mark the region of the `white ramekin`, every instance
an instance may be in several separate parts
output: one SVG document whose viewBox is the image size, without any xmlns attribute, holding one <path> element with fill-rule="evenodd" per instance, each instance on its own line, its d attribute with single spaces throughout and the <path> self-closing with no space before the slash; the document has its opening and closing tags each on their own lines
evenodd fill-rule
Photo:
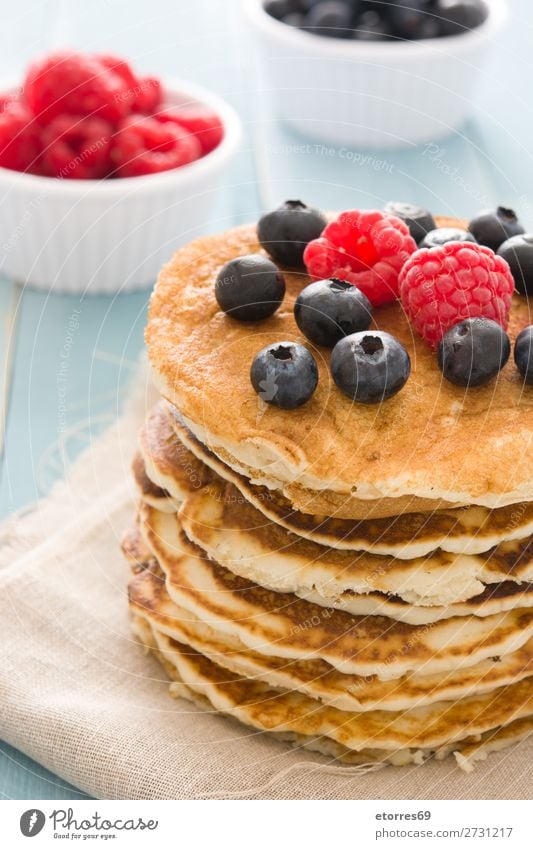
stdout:
<svg viewBox="0 0 533 849">
<path fill-rule="evenodd" d="M 504 22 L 506 10 L 504 0 L 488 0 L 489 14 L 484 23 L 477 28 L 456 36 L 416 41 L 363 42 L 318 36 L 279 22 L 264 11 L 263 0 L 243 0 L 245 13 L 257 37 L 279 117 L 299 132 L 324 142 L 390 148 L 440 139 L 461 125 L 472 105 L 472 95 L 485 56 Z"/>
<path fill-rule="evenodd" d="M 234 110 L 222 99 L 201 87 L 176 80 L 165 80 L 165 99 L 168 104 L 201 103 L 212 108 L 221 118 L 224 125 L 224 138 L 218 147 L 201 159 L 180 168 L 153 175 L 104 181 L 55 179 L 20 173 L 0 168 L 0 268 L 2 275 L 36 287 L 70 293 L 112 293 L 136 289 L 153 283 L 161 266 L 178 246 L 186 242 L 205 221 L 215 196 L 217 185 L 239 143 L 241 132 L 240 120 Z"/>
</svg>

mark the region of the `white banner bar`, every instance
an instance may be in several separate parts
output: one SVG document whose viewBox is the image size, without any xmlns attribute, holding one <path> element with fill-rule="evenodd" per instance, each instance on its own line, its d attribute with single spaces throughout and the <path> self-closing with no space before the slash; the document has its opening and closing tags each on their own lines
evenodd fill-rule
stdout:
<svg viewBox="0 0 533 849">
<path fill-rule="evenodd" d="M 441 847 L 480 847 L 529 849 L 533 844 L 530 803 L 518 801 L 325 801 L 321 802 L 241 801 L 24 801 L 0 801 L 1 846 L 10 849 L 21 846 L 35 848 L 65 845 L 66 840 L 80 845 L 130 847 L 186 847 L 190 849 L 283 849 L 339 846 L 347 849 L 390 848 L 426 849 Z"/>
</svg>

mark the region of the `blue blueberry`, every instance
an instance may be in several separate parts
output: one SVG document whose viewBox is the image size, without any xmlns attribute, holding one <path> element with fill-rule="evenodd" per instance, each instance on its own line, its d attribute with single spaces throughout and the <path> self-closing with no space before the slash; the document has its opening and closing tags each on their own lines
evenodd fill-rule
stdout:
<svg viewBox="0 0 533 849">
<path fill-rule="evenodd" d="M 299 200 L 287 200 L 278 208 L 262 216 L 259 220 L 257 227 L 258 238 L 262 246 L 276 263 L 292 268 L 304 268 L 303 257 L 304 250 L 309 242 L 319 237 L 327 223 L 325 216 L 319 211 L 309 207 Z"/>
<path fill-rule="evenodd" d="M 509 265 L 515 284 L 517 291 L 523 295 L 529 296 L 533 296 L 533 234 L 520 234 L 507 239 L 499 248 L 497 252 Z"/>
<path fill-rule="evenodd" d="M 526 384 L 533 385 L 533 326 L 530 325 L 520 332 L 515 342 L 514 353 L 514 357 L 515 363 Z"/>
<path fill-rule="evenodd" d="M 441 27 L 439 17 L 428 0 L 411 0 L 405 3 L 391 4 L 389 11 L 389 18 L 395 35 L 405 40 L 415 40 L 438 37 L 441 33 Z"/>
<path fill-rule="evenodd" d="M 289 0 L 266 0 L 264 7 L 265 11 L 272 17 L 280 21 L 293 11 L 295 11 L 294 4 Z"/>
<path fill-rule="evenodd" d="M 283 23 L 293 27 L 298 28 L 302 27 L 304 20 L 304 14 L 300 12 L 296 11 L 285 15 L 283 18 Z"/>
<path fill-rule="evenodd" d="M 303 289 L 296 300 L 294 307 L 294 314 L 297 325 L 304 335 L 317 346 L 333 347 L 342 337 L 368 328 L 372 319 L 372 306 L 367 297 L 356 287 L 348 282 L 333 278 L 313 282 Z"/>
<path fill-rule="evenodd" d="M 371 8 L 362 12 L 356 22 L 356 25 L 352 32 L 352 38 L 361 41 L 371 42 L 376 41 L 381 41 L 387 39 L 391 36 L 392 32 L 390 24 L 386 17 Z"/>
<path fill-rule="evenodd" d="M 438 364 L 445 378 L 454 384 L 465 387 L 474 387 L 484 384 L 496 375 L 506 363 L 510 354 L 510 339 L 500 325 L 491 320 L 483 318 L 469 318 L 453 326 L 443 337 L 438 347 L 437 356 Z"/>
<path fill-rule="evenodd" d="M 470 222 L 468 226 L 469 231 L 473 234 L 477 242 L 490 248 L 496 252 L 504 241 L 515 235 L 523 234 L 525 232 L 514 211 L 510 209 L 499 206 L 496 210 L 486 210 L 480 213 L 474 218 Z"/>
<path fill-rule="evenodd" d="M 344 0 L 319 0 L 310 10 L 305 17 L 302 26 L 308 31 L 321 36 L 327 36 L 337 38 L 350 38 L 352 33 L 351 31 L 353 20 L 353 11 L 350 4 Z"/>
<path fill-rule="evenodd" d="M 484 22 L 488 13 L 488 9 L 484 0 L 438 0 L 435 10 L 435 15 L 438 15 L 441 22 L 441 34 L 445 36 L 452 35 L 461 34 L 470 29 L 474 29 Z"/>
<path fill-rule="evenodd" d="M 343 338 L 333 348 L 331 359 L 331 373 L 336 384 L 347 396 L 356 401 L 369 404 L 378 403 L 391 397 L 402 389 L 408 379 L 411 367 L 409 354 L 400 342 L 393 336 L 383 331 L 362 331 Z"/>
<path fill-rule="evenodd" d="M 258 352 L 253 361 L 250 374 L 252 384 L 256 392 L 263 401 L 284 409 L 294 409 L 307 402 L 315 391 L 318 381 L 318 368 L 312 355 L 303 345 L 287 341 L 281 341 L 267 346 Z"/>
<path fill-rule="evenodd" d="M 409 228 L 410 233 L 413 239 L 418 243 L 425 237 L 428 232 L 436 229 L 436 223 L 431 213 L 425 209 L 409 203 L 390 201 L 384 206 L 384 211 L 399 218 L 405 222 Z"/>
<path fill-rule="evenodd" d="M 226 263 L 218 272 L 215 284 L 215 295 L 220 308 L 232 318 L 241 321 L 257 321 L 265 319 L 272 315 L 279 307 L 285 294 L 285 284 L 283 276 L 275 264 L 259 253 L 235 258 Z"/>
<path fill-rule="evenodd" d="M 471 233 L 463 229 L 451 227 L 443 227 L 431 230 L 425 235 L 419 244 L 419 248 L 432 248 L 439 247 L 451 241 L 457 241 L 474 243 L 477 241 Z"/>
</svg>

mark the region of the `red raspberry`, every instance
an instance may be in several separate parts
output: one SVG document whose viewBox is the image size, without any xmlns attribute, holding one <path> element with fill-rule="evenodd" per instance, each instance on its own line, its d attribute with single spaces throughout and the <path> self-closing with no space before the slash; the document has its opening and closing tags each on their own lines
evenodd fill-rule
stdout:
<svg viewBox="0 0 533 849">
<path fill-rule="evenodd" d="M 128 102 L 130 111 L 147 114 L 155 111 L 162 100 L 162 89 L 160 81 L 154 77 L 139 77 L 135 74 L 127 61 L 114 55 L 105 54 L 97 57 L 98 61 L 107 68 L 120 76 L 125 84 L 124 99 Z"/>
<path fill-rule="evenodd" d="M 483 317 L 494 320 L 506 330 L 514 286 L 514 282 L 508 263 L 487 247 L 472 243 L 458 242 L 449 242 L 437 248 L 419 250 L 411 256 L 402 269 L 399 280 L 400 298 L 406 314 L 419 333 L 432 347 L 436 347 L 443 335 L 453 326 L 466 318 Z"/>
<path fill-rule="evenodd" d="M 160 82 L 158 78 L 150 76 L 140 77 L 138 83 L 138 90 L 136 94 L 136 99 L 134 105 L 134 111 L 146 114 L 151 114 L 155 112 L 162 101 L 163 97 L 163 90 Z"/>
<path fill-rule="evenodd" d="M 121 77 L 128 89 L 132 89 L 138 85 L 138 79 L 128 62 L 124 58 L 109 54 L 104 54 L 93 57 L 106 68 Z"/>
<path fill-rule="evenodd" d="M 11 108 L 12 105 L 16 103 L 21 103 L 18 95 L 14 93 L 6 93 L 0 95 L 0 111 L 4 111 L 7 109 Z"/>
<path fill-rule="evenodd" d="M 53 119 L 43 130 L 43 139 L 45 146 L 43 154 L 43 170 L 46 175 L 66 179 L 98 179 L 107 176 L 111 169 L 110 153 L 113 130 L 111 125 L 100 118 L 66 115 Z"/>
<path fill-rule="evenodd" d="M 173 124 L 164 125 L 151 117 L 131 117 L 123 121 L 113 139 L 112 157 L 118 177 L 130 177 L 156 173 L 179 167 L 198 159 L 201 155 L 200 145 L 196 138 Z"/>
<path fill-rule="evenodd" d="M 7 168 L 12 170 L 33 172 L 39 170 L 39 161 L 42 149 L 42 144 L 40 136 L 40 130 L 30 112 L 22 103 L 10 101 L 0 114 L 0 167 Z"/>
<path fill-rule="evenodd" d="M 68 52 L 54 54 L 30 66 L 25 82 L 25 95 L 28 103 L 35 116 L 44 123 L 56 116 L 64 113 L 89 116 L 95 115 L 111 122 L 117 122 L 130 112 L 127 94 L 128 87 L 122 76 L 106 67 L 95 58 Z"/>
<path fill-rule="evenodd" d="M 353 210 L 343 212 L 332 222 L 325 227 L 321 237 L 310 242 L 304 251 L 304 261 L 310 275 L 315 279 L 338 278 L 356 285 L 369 299 L 374 307 L 393 300 L 398 296 L 398 275 L 407 258 L 416 250 L 416 244 L 410 235 L 407 225 L 399 219 L 380 211 L 366 211 Z"/>
<path fill-rule="evenodd" d="M 190 105 L 185 107 L 167 108 L 156 115 L 157 119 L 165 123 L 175 123 L 197 137 L 202 149 L 202 155 L 209 153 L 220 144 L 224 133 L 222 121 L 217 114 L 207 107 Z"/>
</svg>

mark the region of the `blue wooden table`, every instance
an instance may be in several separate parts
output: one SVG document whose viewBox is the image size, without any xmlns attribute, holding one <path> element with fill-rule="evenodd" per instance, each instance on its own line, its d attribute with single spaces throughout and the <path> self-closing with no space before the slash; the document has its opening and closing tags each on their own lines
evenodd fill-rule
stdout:
<svg viewBox="0 0 533 849">
<path fill-rule="evenodd" d="M 292 196 L 326 209 L 382 206 L 389 198 L 417 202 L 441 213 L 468 217 L 484 206 L 502 203 L 515 207 L 533 231 L 533 101 L 531 97 L 533 28 L 528 0 L 510 0 L 509 24 L 487 68 L 469 123 L 433 150 L 422 146 L 400 151 L 353 151 L 353 156 L 329 155 L 275 123 L 252 41 L 241 18 L 239 0 L 130 0 L 129 4 L 99 0 L 84 5 L 78 0 L 18 0 L 17 5 L 0 0 L 4 24 L 0 36 L 0 69 L 5 78 L 17 78 L 31 57 L 64 45 L 128 55 L 140 69 L 190 79 L 214 89 L 239 109 L 246 133 L 237 161 L 228 175 L 205 231 L 221 230 L 233 224 L 256 219 L 260 211 Z M 148 292 L 112 297 L 68 297 L 33 291 L 9 280 L 0 280 L 0 345 L 3 367 L 0 373 L 0 401 L 2 405 L 0 510 L 3 517 L 43 496 L 80 450 L 116 417 L 141 349 Z M 26 799 L 82 798 L 82 794 L 5 744 L 0 747 L 0 795 L 5 798 Z M 70 349 L 66 385 L 59 387 L 58 374 L 70 314 L 79 309 L 83 317 Z M 59 412 L 65 391 L 66 414 Z"/>
</svg>

